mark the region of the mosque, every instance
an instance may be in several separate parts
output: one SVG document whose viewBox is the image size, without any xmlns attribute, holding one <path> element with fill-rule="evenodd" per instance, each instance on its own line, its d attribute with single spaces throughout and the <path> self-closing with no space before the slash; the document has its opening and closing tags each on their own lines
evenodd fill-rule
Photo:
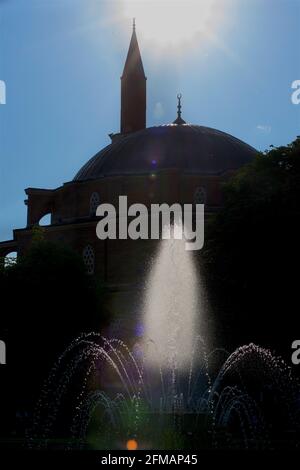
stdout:
<svg viewBox="0 0 300 470">
<path fill-rule="evenodd" d="M 50 241 L 61 242 L 71 247 L 82 256 L 89 274 L 97 276 L 112 292 L 129 295 L 133 286 L 138 286 L 157 247 L 157 240 L 99 240 L 96 236 L 96 209 L 98 205 L 105 202 L 118 206 L 119 195 L 127 195 L 128 204 L 141 203 L 148 207 L 153 203 L 181 204 L 192 203 L 204 203 L 206 216 L 215 212 L 222 206 L 222 184 L 242 166 L 251 161 L 256 153 L 255 149 L 236 138 L 218 130 L 202 126 L 186 123 L 182 116 L 181 95 L 178 95 L 178 111 L 174 122 L 160 126 L 146 127 L 146 78 L 134 24 L 129 48 L 121 80 L 121 109 L 120 132 L 110 134 L 111 143 L 96 154 L 79 170 L 72 180 L 55 189 L 33 188 L 26 188 L 27 227 L 13 230 L 13 240 L 0 242 L 0 256 L 4 257 L 13 251 L 22 256 L 30 245 L 33 234 L 33 229 L 47 213 L 51 216 L 51 223 L 44 228 L 45 238 Z"/>
</svg>

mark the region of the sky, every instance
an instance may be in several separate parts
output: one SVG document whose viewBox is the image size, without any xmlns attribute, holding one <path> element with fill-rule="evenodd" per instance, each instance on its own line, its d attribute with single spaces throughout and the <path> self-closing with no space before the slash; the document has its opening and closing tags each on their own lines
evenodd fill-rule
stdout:
<svg viewBox="0 0 300 470">
<path fill-rule="evenodd" d="M 91 157 L 110 142 L 108 134 L 119 131 L 120 113 L 120 79 L 132 31 L 132 16 L 136 17 L 137 33 L 147 79 L 147 127 L 172 122 L 176 117 L 176 94 L 182 92 L 183 118 L 188 122 L 220 129 L 245 141 L 259 150 L 267 150 L 271 144 L 276 146 L 288 144 L 300 134 L 300 105 L 291 104 L 292 82 L 300 79 L 300 0 L 195 0 L 141 0 L 134 2 L 127 0 L 0 0 L 0 80 L 6 84 L 6 104 L 0 104 L 0 240 L 12 239 L 12 229 L 26 227 L 25 187 L 54 188 L 72 179 L 81 166 Z"/>
</svg>

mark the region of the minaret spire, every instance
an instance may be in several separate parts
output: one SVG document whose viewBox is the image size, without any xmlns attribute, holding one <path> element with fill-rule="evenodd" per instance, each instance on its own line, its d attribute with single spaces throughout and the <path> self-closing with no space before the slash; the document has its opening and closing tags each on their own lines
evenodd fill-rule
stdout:
<svg viewBox="0 0 300 470">
<path fill-rule="evenodd" d="M 125 133 L 134 132 L 146 128 L 146 79 L 136 34 L 136 23 L 134 17 L 133 22 L 133 29 L 130 43 L 121 81 L 121 134 Z"/>
<path fill-rule="evenodd" d="M 182 95 L 180 92 L 177 96 L 178 103 L 177 108 L 177 117 L 173 124 L 182 125 L 187 123 L 182 119 L 181 114 L 182 114 L 181 111 L 182 107 L 181 103 Z"/>
</svg>

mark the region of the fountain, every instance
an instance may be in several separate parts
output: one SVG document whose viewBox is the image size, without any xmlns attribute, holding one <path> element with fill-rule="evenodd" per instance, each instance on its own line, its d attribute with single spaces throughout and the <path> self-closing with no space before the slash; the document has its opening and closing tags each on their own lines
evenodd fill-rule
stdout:
<svg viewBox="0 0 300 470">
<path fill-rule="evenodd" d="M 183 371 L 187 369 L 192 354 L 195 337 L 200 327 L 200 320 L 203 320 L 203 312 L 199 305 L 198 294 L 200 290 L 197 273 L 194 266 L 191 252 L 185 251 L 185 240 L 162 240 L 147 283 L 143 316 L 144 332 L 144 348 L 146 352 L 146 364 L 153 367 L 174 368 Z"/>
<path fill-rule="evenodd" d="M 85 334 L 73 341 L 60 357 L 50 374 L 37 405 L 33 426 L 29 433 L 30 446 L 57 447 L 55 436 L 60 435 L 63 448 L 126 449 L 126 442 L 137 442 L 140 448 L 154 449 L 272 448 L 280 442 L 288 442 L 281 431 L 294 434 L 288 441 L 296 445 L 299 428 L 299 387 L 285 363 L 265 349 L 252 344 L 240 347 L 231 355 L 223 350 L 211 350 L 207 339 L 209 334 L 204 301 L 204 290 L 193 263 L 192 255 L 186 251 L 182 240 L 164 240 L 161 244 L 149 276 L 141 319 L 144 333 L 142 340 L 131 349 L 118 338 L 107 338 L 95 333 Z M 214 373 L 216 356 L 221 354 L 226 356 L 218 373 Z"/>
</svg>

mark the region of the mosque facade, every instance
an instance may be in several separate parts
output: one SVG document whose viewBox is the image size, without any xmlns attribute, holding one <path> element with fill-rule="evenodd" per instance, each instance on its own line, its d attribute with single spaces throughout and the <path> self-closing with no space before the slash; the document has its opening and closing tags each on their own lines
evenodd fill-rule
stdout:
<svg viewBox="0 0 300 470">
<path fill-rule="evenodd" d="M 129 48 L 121 80 L 121 106 L 120 133 L 110 134 L 111 143 L 96 154 L 79 170 L 72 180 L 55 189 L 33 188 L 26 188 L 27 227 L 13 230 L 13 240 L 0 242 L 0 256 L 4 257 L 13 251 L 21 255 L 30 247 L 34 229 L 45 215 L 50 214 L 52 223 L 44 228 L 44 237 L 50 241 L 61 242 L 72 248 L 83 257 L 88 273 L 96 276 L 114 292 L 130 292 L 130 286 L 136 286 L 141 280 L 157 247 L 157 240 L 99 240 L 96 236 L 96 208 L 102 203 L 110 203 L 117 207 L 120 194 L 128 197 L 128 204 L 141 203 L 148 207 L 152 204 L 173 203 L 187 204 L 204 203 L 206 216 L 215 213 L 222 205 L 222 186 L 238 169 L 252 160 L 256 152 L 254 148 L 234 137 L 221 131 L 203 126 L 186 123 L 182 116 L 181 99 L 179 94 L 177 116 L 174 122 L 160 126 L 146 127 L 146 86 L 147 82 L 134 25 Z"/>
</svg>

